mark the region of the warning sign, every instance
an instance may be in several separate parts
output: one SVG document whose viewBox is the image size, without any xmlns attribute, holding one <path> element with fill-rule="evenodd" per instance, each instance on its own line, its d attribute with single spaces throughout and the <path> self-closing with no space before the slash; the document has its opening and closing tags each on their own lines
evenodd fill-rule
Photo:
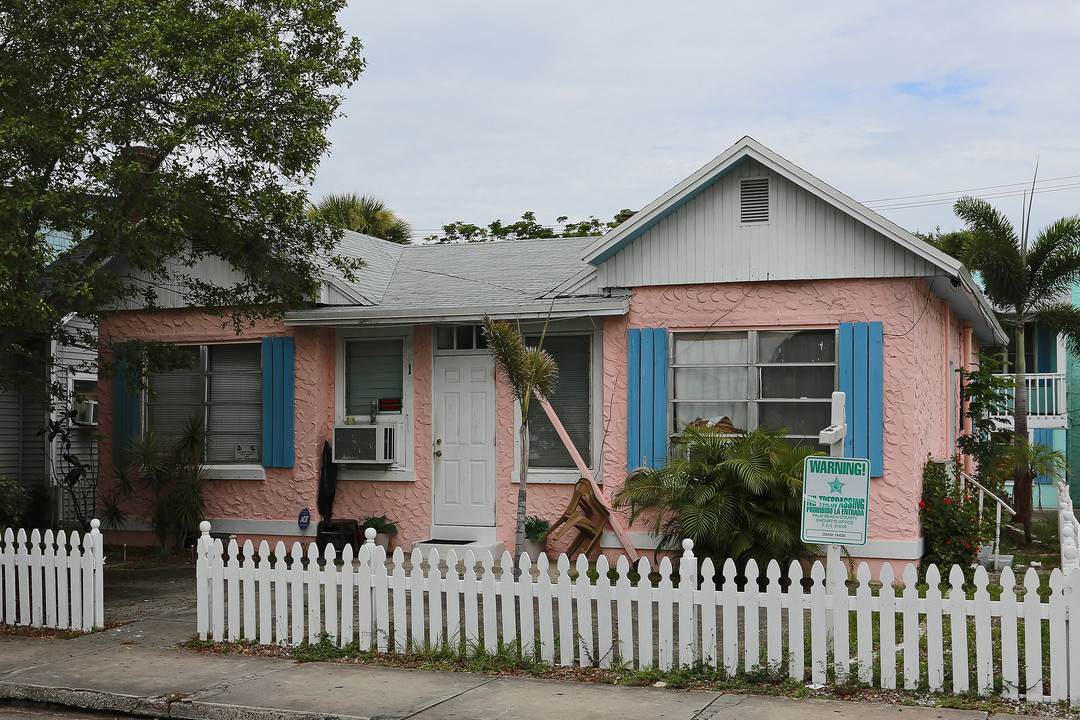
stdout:
<svg viewBox="0 0 1080 720">
<path fill-rule="evenodd" d="M 801 537 L 804 542 L 852 545 L 862 545 L 866 543 L 867 525 L 867 512 L 870 464 L 868 459 L 824 457 L 806 457 L 804 463 Z"/>
</svg>

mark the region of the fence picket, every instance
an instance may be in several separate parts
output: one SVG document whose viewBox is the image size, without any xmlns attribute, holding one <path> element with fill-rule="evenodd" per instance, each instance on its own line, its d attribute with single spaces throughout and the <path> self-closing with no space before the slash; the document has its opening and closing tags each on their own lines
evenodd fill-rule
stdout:
<svg viewBox="0 0 1080 720">
<path fill-rule="evenodd" d="M 476 561 L 475 556 L 472 550 L 466 550 L 464 562 L 464 580 L 463 584 L 465 625 L 465 640 L 468 654 L 473 654 L 480 649 L 478 594 L 478 586 L 475 569 Z"/>
<path fill-rule="evenodd" d="M 966 594 L 963 586 L 965 581 L 963 572 L 959 566 L 954 564 L 950 571 L 950 626 L 952 661 L 952 687 L 955 694 L 966 693 L 970 687 L 969 674 L 970 660 L 967 639 L 967 625 Z"/>
<path fill-rule="evenodd" d="M 569 576 L 570 564 L 569 558 L 565 554 L 561 554 L 557 561 L 557 567 L 558 575 L 556 583 L 556 594 L 559 617 L 558 643 L 560 652 L 559 659 L 559 664 L 563 666 L 571 666 L 574 661 L 574 645 L 575 638 L 572 601 L 572 589 L 571 580 Z"/>
<path fill-rule="evenodd" d="M 548 557 L 541 551 L 536 559 L 537 578 L 536 582 L 537 604 L 537 612 L 539 624 L 540 648 L 540 657 L 542 661 L 550 664 L 554 662 L 554 610 L 552 589 Z"/>
<path fill-rule="evenodd" d="M 439 648 L 443 641 L 443 608 L 442 589 L 445 585 L 440 568 L 440 557 L 437 549 L 431 549 L 428 558 L 428 568 L 426 587 L 428 602 L 429 622 L 428 620 L 429 640 L 432 648 Z"/>
<path fill-rule="evenodd" d="M 531 576 L 531 566 L 527 553 L 523 553 L 517 565 L 520 575 L 515 579 L 516 592 L 518 599 L 518 623 L 522 655 L 535 658 L 535 626 L 533 617 L 533 603 L 534 597 Z"/>
<path fill-rule="evenodd" d="M 394 550 L 392 557 L 392 573 L 390 581 L 393 604 L 393 617 L 392 621 L 393 633 L 393 652 L 404 653 L 407 649 L 408 619 L 406 609 L 407 586 L 404 565 L 404 551 L 399 547 Z"/>
<path fill-rule="evenodd" d="M 306 564 L 303 576 L 303 581 L 307 591 L 307 629 L 306 638 L 308 643 L 314 644 L 319 641 L 319 636 L 322 630 L 322 614 L 323 604 L 321 600 L 321 588 L 318 547 L 316 543 L 309 543 L 306 554 Z"/>
<path fill-rule="evenodd" d="M 494 560 L 490 551 L 484 551 L 481 557 L 481 565 L 483 573 L 481 580 L 482 606 L 483 618 L 482 632 L 485 650 L 489 653 L 497 652 L 499 642 L 496 607 L 497 600 L 496 585 L 496 579 L 494 573 Z M 522 561 L 522 571 L 520 582 L 526 583 L 526 589 L 532 589 L 528 587 L 531 578 L 529 562 L 527 554 L 523 554 Z M 532 619 L 530 610 L 529 616 L 531 628 Z M 507 638 L 507 642 L 511 642 L 512 638 Z"/>
<path fill-rule="evenodd" d="M 1029 567 L 1024 576 L 1025 592 L 1022 603 L 1024 623 L 1025 653 L 1023 687 L 1027 699 L 1041 701 L 1044 693 L 1042 677 L 1042 610 L 1038 590 L 1040 584 L 1039 577 L 1035 569 Z"/>
<path fill-rule="evenodd" d="M 600 668 L 610 668 L 614 662 L 621 662 L 621 659 L 613 657 L 614 649 L 614 628 L 612 620 L 611 584 L 609 574 L 610 567 L 606 556 L 600 554 L 595 565 L 595 571 L 597 575 L 594 586 L 596 594 L 597 644 Z"/>
<path fill-rule="evenodd" d="M 738 670 L 739 658 L 739 647 L 738 619 L 739 611 L 736 580 L 737 571 L 734 562 L 730 558 L 725 560 L 722 571 L 722 587 L 721 591 L 723 659 L 725 669 L 729 676 L 733 676 Z"/>
<path fill-rule="evenodd" d="M 742 601 L 744 617 L 744 631 L 743 666 L 745 670 L 749 671 L 760 664 L 760 600 L 759 583 L 760 575 L 757 563 L 754 559 L 748 559 L 744 571 L 746 582 L 742 596 Z"/>
<path fill-rule="evenodd" d="M 894 584 L 895 576 L 890 563 L 885 562 L 879 574 L 881 588 L 879 592 L 879 619 L 880 677 L 881 687 L 888 689 L 896 689 L 897 654 L 896 649 L 896 594 Z"/>
<path fill-rule="evenodd" d="M 360 651 L 369 651 L 373 645 L 375 621 L 375 615 L 373 605 L 373 574 L 372 565 L 373 543 L 363 543 L 358 549 L 355 571 L 349 573 L 355 586 L 356 622 L 357 631 L 356 636 Z"/>
<path fill-rule="evenodd" d="M 379 651 L 386 651 L 390 644 L 389 583 L 390 577 L 387 572 L 385 548 L 368 542 L 370 550 L 370 566 L 374 588 L 375 610 L 375 640 Z"/>
<path fill-rule="evenodd" d="M 658 667 L 662 670 L 670 670 L 673 666 L 673 626 L 674 620 L 673 616 L 674 596 L 672 577 L 672 564 L 669 558 L 665 557 L 660 561 L 659 570 L 661 576 L 657 592 L 658 601 L 657 606 L 658 626 Z"/>
<path fill-rule="evenodd" d="M 637 568 L 639 576 L 637 602 L 638 632 L 638 667 L 643 669 L 655 666 L 653 647 L 653 590 L 650 576 L 652 571 L 651 566 L 647 558 L 641 557 L 638 562 Z M 582 624 L 582 619 L 579 615 L 578 624 Z"/>
<path fill-rule="evenodd" d="M 89 632 L 93 630 L 97 612 L 95 605 L 96 596 L 94 579 L 95 571 L 95 563 L 93 541 L 91 534 L 83 534 L 83 551 L 79 561 L 82 575 L 83 611 L 82 625 L 79 629 L 85 632 Z"/>
<path fill-rule="evenodd" d="M 18 578 L 19 616 L 19 624 L 26 625 L 32 624 L 32 618 L 30 610 L 31 599 L 30 588 L 30 573 L 27 535 L 24 529 L 19 529 L 17 536 L 18 549 L 16 555 L 16 563 Z M 78 628 L 82 626 L 80 611 L 80 620 Z"/>
<path fill-rule="evenodd" d="M 837 677 L 846 682 L 850 673 L 850 648 L 849 597 L 846 584 L 847 572 L 843 563 L 837 563 L 835 568 L 827 567 L 825 571 L 834 573 L 834 585 L 832 621 L 830 625 L 832 632 L 833 655 L 832 660 Z"/>
<path fill-rule="evenodd" d="M 926 582 L 929 586 L 926 592 L 926 624 L 928 684 L 932 692 L 941 692 L 944 687 L 944 657 L 943 634 L 943 610 L 942 593 L 940 587 L 941 580 L 938 568 L 932 565 L 926 572 Z"/>
<path fill-rule="evenodd" d="M 43 597 L 44 609 L 44 626 L 53 628 L 57 628 L 57 605 L 58 601 L 56 587 L 57 576 L 56 567 L 56 551 L 54 534 L 52 530 L 48 528 L 43 535 L 42 564 L 44 579 L 44 593 Z"/>
<path fill-rule="evenodd" d="M 258 554 L 259 560 L 256 572 L 256 585 L 258 596 L 258 618 L 256 632 L 259 643 L 268 645 L 274 642 L 272 603 L 274 595 L 271 583 L 271 562 L 269 544 L 264 540 L 259 545 Z"/>
<path fill-rule="evenodd" d="M 1069 701 L 1072 706 L 1080 705 L 1080 569 L 1073 569 L 1069 575 L 1066 590 L 1066 595 L 1070 620 L 1068 625 L 1069 661 Z"/>
<path fill-rule="evenodd" d="M 583 666 L 592 666 L 597 659 L 593 643 L 593 617 L 590 582 L 588 575 L 589 565 L 587 558 L 583 555 L 578 555 L 576 562 L 576 577 L 573 590 L 576 598 L 576 605 L 578 621 L 578 661 Z"/>
<path fill-rule="evenodd" d="M 451 548 L 447 554 L 446 560 L 447 570 L 445 586 L 446 614 L 446 639 L 449 646 L 454 649 L 459 649 L 462 641 L 460 607 L 460 588 L 461 580 L 457 569 L 458 563 L 456 551 Z M 508 577 L 504 572 L 504 581 Z M 504 606 L 504 617 L 506 611 Z"/>
<path fill-rule="evenodd" d="M 13 626 L 17 624 L 16 605 L 16 587 L 17 583 L 15 569 L 16 556 L 15 549 L 15 534 L 11 528 L 7 528 L 4 532 L 4 544 L 0 558 L 0 569 L 2 573 L 4 593 L 4 623 Z"/>
<path fill-rule="evenodd" d="M 788 590 L 789 598 L 787 617 L 788 622 L 789 672 L 789 677 L 802 681 L 805 677 L 805 666 L 806 660 L 805 651 L 804 628 L 806 600 L 802 583 L 803 575 L 803 569 L 801 563 L 797 560 L 792 560 L 788 569 L 788 576 L 790 583 Z"/>
<path fill-rule="evenodd" d="M 341 636 L 340 645 L 346 646 L 352 643 L 354 638 L 355 616 L 354 606 L 356 597 L 355 586 L 356 574 L 354 564 L 354 546 L 348 542 L 342 549 L 341 560 L 341 568 L 337 576 L 340 589 L 340 630 Z"/>
<path fill-rule="evenodd" d="M 858 661 L 858 680 L 863 683 L 869 683 L 873 680 L 874 668 L 871 591 L 870 587 L 871 573 L 867 564 L 864 562 L 859 565 L 856 575 L 858 585 L 855 598 L 856 636 L 857 647 L 856 654 Z"/>
<path fill-rule="evenodd" d="M 74 530 L 71 534 L 71 542 L 70 551 L 68 555 L 65 569 L 69 577 L 70 605 L 70 628 L 75 629 L 80 629 L 84 626 L 83 615 L 83 590 L 82 585 L 83 575 L 81 571 L 81 555 L 80 551 L 82 544 L 80 534 Z M 24 602 L 28 596 L 27 592 L 20 588 Z M 23 624 L 27 624 L 28 620 L 27 613 L 23 612 Z M 25 535 L 20 532 L 25 540 Z"/>
<path fill-rule="evenodd" d="M 338 573 L 337 568 L 337 549 L 332 543 L 328 543 L 323 553 L 323 566 L 320 574 L 323 606 L 323 627 L 320 636 L 325 633 L 336 646 L 339 642 L 340 636 L 338 619 L 339 615 Z"/>
<path fill-rule="evenodd" d="M 718 642 L 716 622 L 717 596 L 714 577 L 715 573 L 714 565 L 711 558 L 706 557 L 702 562 L 700 571 L 701 589 L 700 615 L 701 619 L 701 659 L 707 665 L 716 665 L 718 656 L 717 652 Z"/>
<path fill-rule="evenodd" d="M 289 569 L 290 603 L 289 611 L 291 633 L 289 639 L 290 644 L 297 645 L 304 641 L 304 554 L 300 542 L 294 542 L 290 554 Z"/>
<path fill-rule="evenodd" d="M 225 576 L 227 611 L 227 621 L 226 640 L 233 641 L 238 640 L 240 633 L 240 613 L 242 605 L 239 593 L 239 560 L 238 555 L 239 551 L 236 539 L 231 537 L 227 545 L 227 555 L 225 565 Z"/>
<path fill-rule="evenodd" d="M 255 607 L 256 592 L 254 587 L 255 579 L 254 547 L 250 539 L 246 539 L 242 548 L 242 559 L 239 570 L 240 574 L 240 584 L 243 603 L 243 623 L 240 636 L 253 640 L 257 638 Z"/>
<path fill-rule="evenodd" d="M 989 579 L 985 567 L 977 566 L 974 575 L 975 592 L 974 597 L 974 616 L 976 651 L 975 671 L 977 692 L 981 695 L 989 695 L 993 688 L 992 634 L 991 621 L 991 603 L 988 587 Z"/>
<path fill-rule="evenodd" d="M 30 589 L 30 624 L 34 627 L 42 627 L 44 615 L 43 561 L 41 551 L 41 532 L 37 529 L 32 529 L 30 536 L 30 543 L 27 556 L 27 567 Z"/>
<path fill-rule="evenodd" d="M 917 586 L 918 574 L 914 565 L 909 563 L 905 568 L 903 574 L 904 589 L 902 595 L 903 641 L 904 665 L 904 688 L 908 690 L 916 689 L 919 685 L 920 677 L 920 657 L 919 602 L 919 596 Z"/>
<path fill-rule="evenodd" d="M 499 598 L 502 622 L 501 632 L 505 642 L 510 642 L 519 637 L 517 626 L 518 611 L 517 606 L 517 592 L 518 586 L 513 577 L 514 561 L 509 551 L 504 551 L 500 560 L 500 570 L 501 574 L 499 586 Z"/>
<path fill-rule="evenodd" d="M 770 560 L 767 565 L 765 574 L 768 582 L 765 593 L 766 621 L 766 661 L 770 669 L 778 669 L 783 667 L 782 647 L 783 639 L 783 629 L 781 604 L 782 600 L 780 584 L 780 568 L 777 560 Z"/>
<path fill-rule="evenodd" d="M 1065 579 L 1060 570 L 1056 568 L 1050 573 L 1049 584 L 1052 592 L 1049 598 L 1049 626 L 1050 660 L 1049 664 L 1050 678 L 1048 697 L 1049 702 L 1055 703 L 1068 698 L 1067 684 L 1068 662 L 1066 643 L 1067 634 L 1066 621 L 1066 607 L 1064 593 Z"/>
<path fill-rule="evenodd" d="M 697 559 L 692 554 L 693 541 L 685 538 L 682 543 L 684 550 L 679 562 L 680 583 L 677 590 L 679 627 L 678 666 L 683 667 L 691 666 L 697 658 L 696 645 L 696 610 L 694 600 L 694 593 L 698 585 Z"/>
<path fill-rule="evenodd" d="M 57 615 L 57 628 L 70 628 L 70 603 L 69 596 L 68 549 L 66 532 L 62 530 L 56 536 L 57 551 L 55 563 L 56 569 Z"/>
<path fill-rule="evenodd" d="M 284 645 L 288 643 L 289 633 L 288 616 L 288 572 L 287 551 L 283 541 L 279 541 L 275 544 L 273 569 L 274 601 L 273 611 L 274 633 L 274 640 L 279 644 Z"/>
<path fill-rule="evenodd" d="M 999 580 L 1002 591 L 1000 598 L 1001 610 L 1000 632 L 1002 652 L 1001 667 L 1004 694 L 1009 698 L 1015 700 L 1019 698 L 1020 681 L 1019 676 L 1017 602 L 1015 589 L 1016 583 L 1015 574 L 1011 567 L 1004 567 Z"/>
<path fill-rule="evenodd" d="M 815 561 L 811 568 L 812 585 L 810 590 L 811 664 L 811 681 L 815 684 L 821 685 L 826 682 L 828 666 L 828 640 L 829 630 L 827 617 L 825 593 L 825 569 L 820 561 Z"/>
<path fill-rule="evenodd" d="M 425 644 L 424 578 L 422 570 L 423 557 L 419 547 L 414 547 L 410 555 L 410 569 L 408 581 L 409 597 L 409 635 L 408 639 L 409 647 L 415 652 L 422 650 Z"/>
</svg>

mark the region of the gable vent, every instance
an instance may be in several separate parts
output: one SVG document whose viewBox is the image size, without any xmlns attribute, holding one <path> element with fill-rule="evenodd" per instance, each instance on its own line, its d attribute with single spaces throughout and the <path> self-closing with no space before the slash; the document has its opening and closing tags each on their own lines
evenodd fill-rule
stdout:
<svg viewBox="0 0 1080 720">
<path fill-rule="evenodd" d="M 769 181 L 768 177 L 743 179 L 740 185 L 741 223 L 763 223 L 769 221 Z"/>
</svg>

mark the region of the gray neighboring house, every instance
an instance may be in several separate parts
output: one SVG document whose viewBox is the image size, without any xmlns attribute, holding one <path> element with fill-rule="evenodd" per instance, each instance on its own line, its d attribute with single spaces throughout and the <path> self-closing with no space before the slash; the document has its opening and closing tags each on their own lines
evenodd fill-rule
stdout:
<svg viewBox="0 0 1080 720">
<path fill-rule="evenodd" d="M 77 514 L 72 502 L 82 503 L 86 517 L 92 517 L 96 502 L 97 452 L 97 390 L 96 351 L 42 340 L 39 363 L 30 370 L 40 378 L 40 383 L 29 388 L 0 390 L 0 477 L 16 480 L 24 489 L 47 486 L 50 505 L 47 516 L 35 515 L 40 520 L 48 519 L 51 525 L 64 525 L 76 522 Z M 47 389 L 49 382 L 57 382 L 67 389 L 69 396 L 80 395 L 83 401 L 76 404 L 77 419 L 69 423 L 72 454 L 89 466 L 90 471 L 76 486 L 75 500 L 57 484 L 72 466 L 63 458 L 59 440 L 50 442 L 44 430 L 57 413 L 49 413 Z M 83 318 L 71 315 L 66 322 L 72 327 L 89 328 L 89 322 Z M 7 369 L 19 360 L 4 356 L 0 362 Z M 54 359 L 51 371 L 45 360 L 48 356 Z"/>
</svg>

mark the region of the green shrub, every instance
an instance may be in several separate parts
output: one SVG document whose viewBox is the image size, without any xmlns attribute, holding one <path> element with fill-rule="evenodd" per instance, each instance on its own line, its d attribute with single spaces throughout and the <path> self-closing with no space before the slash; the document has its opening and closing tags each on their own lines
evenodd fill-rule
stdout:
<svg viewBox="0 0 1080 720">
<path fill-rule="evenodd" d="M 359 521 L 361 533 L 368 528 L 372 528 L 378 533 L 383 533 L 391 535 L 395 535 L 399 532 L 396 524 L 385 515 L 373 516 L 363 518 Z"/>
<path fill-rule="evenodd" d="M 984 539 L 985 530 L 979 522 L 977 501 L 967 495 L 956 473 L 951 473 L 940 464 L 928 461 L 924 468 L 922 498 L 919 504 L 919 512 L 924 538 L 924 553 L 922 559 L 922 574 L 931 563 L 938 566 L 943 580 L 947 579 L 953 564 L 959 565 L 969 581 L 978 550 Z"/>
<path fill-rule="evenodd" d="M 525 535 L 526 539 L 534 542 L 540 542 L 543 535 L 547 532 L 550 527 L 549 521 L 539 516 L 532 515 L 526 517 L 525 524 Z"/>
<path fill-rule="evenodd" d="M 16 528 L 20 527 L 29 502 L 29 497 L 27 493 L 16 481 L 6 478 L 0 478 L 0 529 L 7 528 Z"/>
</svg>

